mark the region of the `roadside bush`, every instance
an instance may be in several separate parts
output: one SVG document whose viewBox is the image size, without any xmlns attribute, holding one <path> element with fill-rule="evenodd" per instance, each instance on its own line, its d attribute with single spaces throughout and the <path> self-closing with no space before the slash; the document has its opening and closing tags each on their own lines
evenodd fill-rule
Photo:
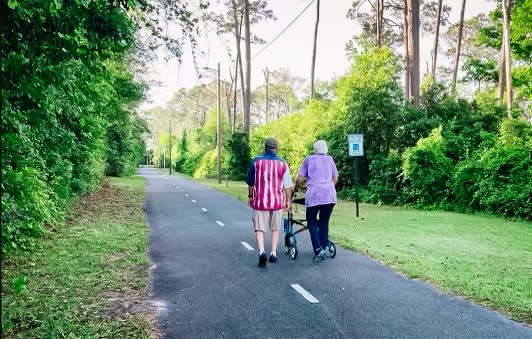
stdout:
<svg viewBox="0 0 532 339">
<path fill-rule="evenodd" d="M 453 178 L 452 191 L 453 191 L 454 199 L 453 205 L 455 210 L 465 212 L 480 211 L 480 204 L 478 194 L 475 193 L 478 191 L 478 183 L 483 174 L 483 169 L 478 161 L 478 157 L 465 160 L 457 164 Z"/>
<path fill-rule="evenodd" d="M 227 144 L 226 153 L 230 153 L 223 159 L 227 159 L 224 165 L 224 172 L 228 175 L 231 180 L 242 180 L 246 177 L 247 170 L 251 160 L 250 153 L 250 149 L 247 141 L 247 137 L 245 133 L 234 132 L 231 136 Z"/>
<path fill-rule="evenodd" d="M 451 191 L 449 185 L 449 180 L 452 176 L 452 165 L 450 159 L 444 155 L 442 147 L 443 140 L 441 134 L 441 127 L 435 130 L 428 138 L 420 139 L 415 147 L 407 149 L 403 154 L 402 174 L 405 187 L 405 192 L 408 197 L 408 202 L 420 207 L 434 207 L 438 208 L 445 207 L 451 197 Z"/>
<path fill-rule="evenodd" d="M 505 119 L 501 125 L 499 136 L 495 145 L 482 153 L 479 160 L 479 164 L 482 169 L 482 174 L 477 182 L 476 196 L 482 209 L 489 212 L 506 216 L 524 218 L 528 220 L 532 220 L 532 126 L 523 120 L 515 119 Z"/>
<path fill-rule="evenodd" d="M 476 195 L 478 197 L 480 207 L 489 212 L 511 217 L 516 216 L 532 220 L 532 163 L 530 150 L 532 149 L 532 143 L 527 145 L 518 145 L 506 146 L 498 145 L 484 153 L 481 158 L 480 162 L 483 168 L 483 174 L 477 184 L 478 188 Z"/>
<path fill-rule="evenodd" d="M 371 177 L 370 178 L 367 190 L 367 202 L 379 204 L 393 204 L 401 200 L 402 190 L 400 177 L 401 173 L 401 168 L 402 162 L 401 157 L 397 151 L 392 150 L 386 157 L 382 156 L 377 156 L 372 162 L 370 166 Z"/>
<path fill-rule="evenodd" d="M 196 168 L 193 174 L 193 177 L 198 178 L 214 178 L 217 176 L 216 165 L 217 165 L 216 160 L 217 157 L 216 150 L 207 151 L 203 156 L 201 156 Z"/>
<path fill-rule="evenodd" d="M 44 180 L 42 172 L 39 172 L 32 168 L 25 168 L 18 171 L 3 173 L 3 189 L 11 193 L 2 193 L 2 212 L 1 217 L 2 239 L 3 251 L 9 251 L 15 249 L 31 249 L 36 243 L 35 238 L 45 232 L 44 222 L 52 222 L 55 210 L 53 202 L 49 198 L 49 191 Z"/>
</svg>

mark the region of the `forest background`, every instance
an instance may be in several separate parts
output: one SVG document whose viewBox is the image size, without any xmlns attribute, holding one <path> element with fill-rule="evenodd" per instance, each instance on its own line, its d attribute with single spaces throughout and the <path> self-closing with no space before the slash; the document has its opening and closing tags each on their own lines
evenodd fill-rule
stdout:
<svg viewBox="0 0 532 339">
<path fill-rule="evenodd" d="M 147 163 L 199 177 L 218 177 L 217 158 L 224 176 L 241 180 L 252 156 L 260 152 L 264 136 L 277 136 L 281 145 L 280 153 L 295 172 L 316 139 L 325 139 L 340 171 L 339 196 L 353 199 L 356 179 L 361 186 L 360 198 L 367 203 L 400 205 L 465 212 L 480 212 L 527 220 L 532 219 L 532 133 L 530 109 L 531 94 L 532 0 L 498 1 L 495 10 L 460 22 L 446 22 L 450 4 L 440 1 L 354 1 L 347 15 L 360 23 L 364 31 L 346 44 L 352 67 L 345 75 L 330 81 L 314 81 L 314 63 L 310 81 L 291 75 L 289 69 L 262 70 L 266 83 L 252 90 L 249 79 L 252 65 L 249 45 L 261 43 L 261 38 L 253 35 L 253 24 L 275 17 L 265 1 L 226 1 L 223 12 L 213 12 L 207 2 L 88 1 L 1 0 L 2 113 L 2 252 L 34 247 L 39 236 L 63 221 L 73 199 L 96 188 L 105 176 L 121 176 L 133 173 L 139 164 Z M 191 51 L 196 51 L 200 22 L 207 22 L 234 39 L 234 71 L 230 80 L 222 80 L 217 101 L 217 81 L 179 90 L 166 106 L 141 111 L 139 107 L 148 87 L 138 80 L 147 60 L 152 59 L 161 45 L 180 58 L 186 39 Z M 440 67 L 436 57 L 422 79 L 419 54 L 419 33 L 434 34 L 434 52 L 442 39 L 448 42 L 445 53 L 457 60 L 452 67 Z M 359 158 L 359 171 L 347 151 L 347 134 L 364 133 L 364 156 Z M 162 28 L 168 22 L 178 23 L 182 34 L 172 38 Z M 456 91 L 460 81 L 473 89 L 469 92 Z M 320 0 L 310 2 L 319 18 Z M 319 30 L 319 19 L 308 32 Z"/>
</svg>

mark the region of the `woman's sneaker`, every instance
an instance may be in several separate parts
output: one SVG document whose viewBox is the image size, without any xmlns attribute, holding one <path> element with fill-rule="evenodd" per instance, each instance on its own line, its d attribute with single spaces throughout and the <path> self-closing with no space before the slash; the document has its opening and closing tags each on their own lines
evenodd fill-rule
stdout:
<svg viewBox="0 0 532 339">
<path fill-rule="evenodd" d="M 317 253 L 313 259 L 313 262 L 317 263 L 322 262 L 325 260 L 325 254 L 326 254 L 325 250 L 321 249 Z"/>
<path fill-rule="evenodd" d="M 336 254 L 336 249 L 335 245 L 331 242 L 327 247 L 328 253 L 329 251 L 330 256 L 334 258 L 334 257 Z"/>
</svg>

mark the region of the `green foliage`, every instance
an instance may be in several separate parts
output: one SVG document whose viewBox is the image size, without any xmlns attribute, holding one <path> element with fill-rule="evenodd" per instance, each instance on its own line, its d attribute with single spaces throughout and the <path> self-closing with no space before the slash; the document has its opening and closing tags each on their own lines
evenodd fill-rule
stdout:
<svg viewBox="0 0 532 339">
<path fill-rule="evenodd" d="M 402 200 L 401 179 L 400 181 L 402 161 L 400 155 L 397 151 L 393 150 L 385 157 L 382 155 L 377 156 L 372 162 L 370 167 L 371 177 L 368 187 L 367 202 L 379 204 L 394 204 L 399 202 Z"/>
<path fill-rule="evenodd" d="M 531 156 L 532 144 L 532 127 L 526 121 L 505 119 L 502 123 L 496 142 L 480 152 L 458 164 L 454 179 L 453 190 L 456 196 L 456 206 L 459 210 L 472 211 L 485 211 L 501 215 L 530 219 L 532 215 L 531 203 L 532 199 L 532 160 Z"/>
<path fill-rule="evenodd" d="M 334 117 L 324 138 L 329 141 L 329 153 L 336 159 L 340 174 L 340 186 L 354 186 L 353 159 L 347 154 L 347 134 L 360 133 L 364 134 L 364 148 L 365 156 L 360 159 L 360 182 L 365 186 L 369 181 L 369 165 L 374 156 L 386 153 L 399 144 L 396 131 L 402 122 L 400 115 L 402 108 L 403 95 L 398 80 L 399 60 L 389 48 L 371 49 L 373 50 L 355 57 L 353 65 L 349 74 L 338 81 L 336 88 L 337 100 L 333 104 Z"/>
<path fill-rule="evenodd" d="M 463 63 L 462 69 L 466 72 L 464 79 L 466 81 L 477 81 L 479 89 L 481 81 L 485 81 L 491 83 L 496 83 L 498 80 L 498 76 L 499 76 L 495 60 L 483 60 L 476 58 L 469 58 Z"/>
<path fill-rule="evenodd" d="M 416 146 L 408 149 L 403 153 L 402 174 L 405 190 L 408 197 L 407 203 L 411 203 L 417 206 L 424 207 L 443 207 L 446 202 L 451 198 L 451 192 L 448 184 L 449 180 L 452 176 L 452 164 L 450 159 L 446 157 L 443 151 L 443 139 L 441 133 L 441 128 L 434 130 L 430 136 L 419 140 Z"/>
<path fill-rule="evenodd" d="M 250 157 L 250 150 L 246 133 L 241 133 L 235 132 L 231 137 L 228 142 L 226 150 L 230 154 L 225 158 L 229 160 L 224 167 L 224 172 L 228 174 L 230 180 L 243 180 L 246 175 L 251 158 Z"/>
<path fill-rule="evenodd" d="M 279 155 L 286 160 L 290 168 L 292 176 L 298 170 L 305 156 L 309 154 L 313 149 L 313 145 L 322 132 L 326 130 L 330 121 L 329 103 L 317 100 L 313 100 L 303 111 L 294 113 L 290 115 L 258 128 L 253 131 L 250 141 L 251 155 L 254 156 L 264 152 L 264 141 L 266 137 L 271 136 L 277 138 L 279 145 Z"/>
<path fill-rule="evenodd" d="M 50 190 L 46 185 L 43 173 L 31 168 L 27 167 L 16 171 L 5 171 L 2 175 L 2 212 L 1 216 L 2 226 L 2 246 L 5 251 L 11 250 L 19 248 L 24 250 L 32 248 L 36 245 L 34 238 L 45 233 L 44 222 L 54 222 L 54 214 L 55 208 L 54 203 L 50 198 Z"/>
<path fill-rule="evenodd" d="M 175 170 L 178 172 L 184 172 L 184 166 L 186 159 L 188 155 L 188 149 L 187 132 L 188 131 L 184 130 L 178 146 L 178 152 L 177 159 L 175 163 Z"/>
<path fill-rule="evenodd" d="M 208 151 L 200 157 L 199 157 L 197 165 L 193 174 L 193 178 L 213 178 L 217 176 L 216 167 L 216 157 L 217 159 L 216 149 Z"/>
<path fill-rule="evenodd" d="M 14 294 L 18 294 L 22 292 L 26 289 L 27 282 L 27 278 L 24 276 L 19 276 L 13 280 L 12 286 L 12 290 Z"/>
<path fill-rule="evenodd" d="M 134 0 L 126 3 L 88 2 L 74 2 L 30 0 L 23 2 L 16 1 L 0 2 L 0 35 L 0 57 L 2 61 L 1 86 L 2 197 L 2 219 L 2 250 L 6 252 L 15 248 L 28 248 L 35 244 L 35 237 L 44 233 L 47 225 L 61 222 L 72 198 L 76 195 L 85 193 L 99 184 L 107 167 L 108 173 L 121 174 L 128 173 L 137 165 L 140 149 L 144 152 L 140 136 L 142 128 L 130 116 L 126 108 L 127 104 L 140 98 L 142 90 L 124 65 L 125 54 L 134 42 L 133 24 L 126 12 L 136 6 Z"/>
<path fill-rule="evenodd" d="M 528 0 L 514 0 L 513 5 L 511 19 L 511 31 L 510 29 L 512 53 L 520 59 L 530 62 L 532 58 L 532 39 L 529 34 L 532 30 L 532 1 Z"/>
</svg>

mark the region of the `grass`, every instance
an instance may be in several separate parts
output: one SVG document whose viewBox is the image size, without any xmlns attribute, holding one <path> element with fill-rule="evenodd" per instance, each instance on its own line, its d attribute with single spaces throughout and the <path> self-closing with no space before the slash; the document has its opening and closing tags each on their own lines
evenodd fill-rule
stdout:
<svg viewBox="0 0 532 339">
<path fill-rule="evenodd" d="M 148 244 L 147 240 L 148 228 L 144 219 L 143 207 L 145 180 L 137 175 L 127 178 L 111 178 L 103 184 L 100 190 L 82 198 L 76 203 L 65 225 L 59 227 L 42 239 L 38 249 L 31 253 L 10 254 L 2 259 L 2 338 L 67 338 L 123 337 L 148 338 L 156 336 L 152 329 L 155 312 L 146 303 L 149 272 Z"/>
<path fill-rule="evenodd" d="M 473 215 L 436 211 L 423 211 L 405 208 L 369 205 L 361 204 L 359 208 L 359 218 L 355 213 L 355 204 L 351 201 L 339 201 L 333 212 L 330 225 L 330 236 L 337 244 L 377 260 L 410 278 L 426 281 L 443 291 L 460 296 L 505 314 L 509 317 L 530 326 L 532 321 L 532 223 L 506 220 L 502 218 L 483 215 Z M 247 200 L 247 187 L 244 182 L 231 181 L 218 184 L 215 180 L 203 179 L 199 181 L 243 201 Z"/>
</svg>

